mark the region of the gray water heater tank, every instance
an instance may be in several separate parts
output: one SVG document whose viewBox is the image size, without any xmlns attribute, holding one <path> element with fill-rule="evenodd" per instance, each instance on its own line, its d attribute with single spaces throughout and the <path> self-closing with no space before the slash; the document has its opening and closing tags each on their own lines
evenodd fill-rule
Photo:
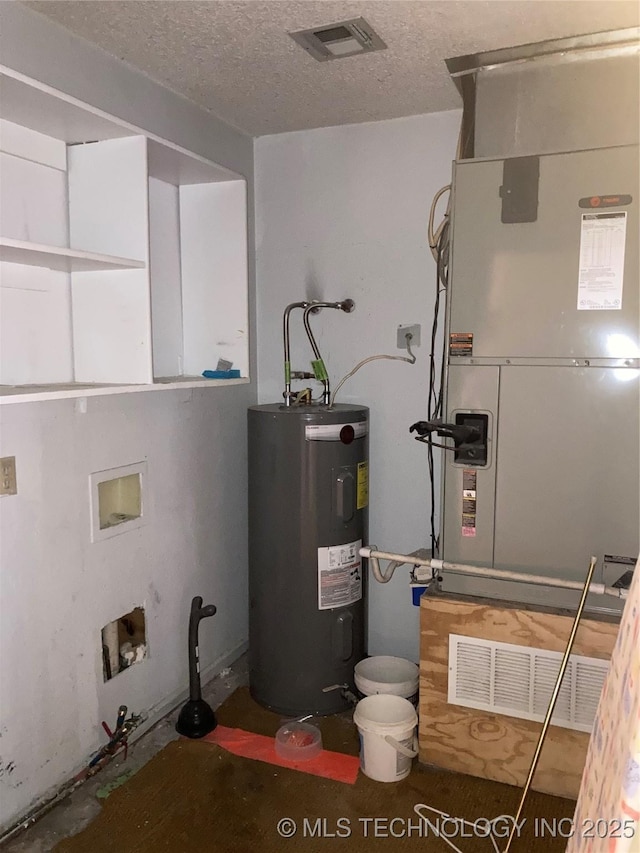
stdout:
<svg viewBox="0 0 640 853">
<path fill-rule="evenodd" d="M 368 408 L 354 405 L 284 407 L 276 403 L 251 407 L 248 415 L 249 499 L 249 627 L 250 693 L 257 702 L 279 713 L 296 716 L 307 713 L 329 714 L 345 709 L 348 704 L 340 690 L 324 691 L 335 685 L 345 685 L 354 692 L 354 667 L 365 655 L 365 577 L 359 550 L 367 535 L 368 475 Z"/>
</svg>

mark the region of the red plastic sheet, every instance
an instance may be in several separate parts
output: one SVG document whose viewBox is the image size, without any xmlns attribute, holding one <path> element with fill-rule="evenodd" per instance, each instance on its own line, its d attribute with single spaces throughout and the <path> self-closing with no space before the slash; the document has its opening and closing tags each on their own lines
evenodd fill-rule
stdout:
<svg viewBox="0 0 640 853">
<path fill-rule="evenodd" d="M 201 740 L 216 744 L 235 755 L 256 760 L 349 784 L 355 784 L 359 767 L 359 758 L 355 756 L 323 750 L 314 758 L 301 762 L 289 761 L 281 758 L 276 754 L 274 738 L 252 733 L 239 729 L 219 725 Z"/>
</svg>

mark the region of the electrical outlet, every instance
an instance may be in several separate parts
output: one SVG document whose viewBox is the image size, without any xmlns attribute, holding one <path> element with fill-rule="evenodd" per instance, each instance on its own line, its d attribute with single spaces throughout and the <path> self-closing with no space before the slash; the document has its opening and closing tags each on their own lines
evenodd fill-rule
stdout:
<svg viewBox="0 0 640 853">
<path fill-rule="evenodd" d="M 420 324 L 415 324 L 413 325 L 399 326 L 397 330 L 397 347 L 400 349 L 406 349 L 407 347 L 406 335 L 411 334 L 410 344 L 412 349 L 420 346 L 420 332 L 421 328 Z"/>
<path fill-rule="evenodd" d="M 14 456 L 0 458 L 0 496 L 17 494 L 16 464 Z"/>
</svg>

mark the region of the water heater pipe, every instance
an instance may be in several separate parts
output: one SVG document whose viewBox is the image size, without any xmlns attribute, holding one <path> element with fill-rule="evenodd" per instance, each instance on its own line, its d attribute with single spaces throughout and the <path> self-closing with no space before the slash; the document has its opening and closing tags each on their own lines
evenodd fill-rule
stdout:
<svg viewBox="0 0 640 853">
<path fill-rule="evenodd" d="M 310 303 L 305 301 L 290 303 L 285 309 L 283 319 L 283 332 L 285 388 L 283 396 L 285 406 L 290 408 L 292 395 L 291 388 L 291 374 L 290 351 L 289 316 L 291 312 L 294 308 L 299 308 L 306 309 Z"/>
<path fill-rule="evenodd" d="M 449 562 L 434 558 L 421 558 L 415 555 L 405 555 L 381 551 L 371 547 L 362 547 L 359 552 L 361 556 L 369 560 L 374 577 L 379 583 L 386 583 L 390 581 L 396 568 L 402 564 L 419 565 L 429 567 L 435 572 L 442 571 L 497 580 L 511 581 L 536 585 L 581 591 L 584 586 L 583 582 L 497 569 Z M 590 583 L 590 593 L 622 598 L 622 590 L 599 583 Z M 385 571 L 381 570 L 379 563 L 380 559 L 392 561 Z"/>
<path fill-rule="evenodd" d="M 330 383 L 327 371 L 309 323 L 309 313 L 316 313 L 319 308 L 331 308 L 341 310 L 347 313 L 351 313 L 355 309 L 355 304 L 351 298 L 336 302 L 323 302 L 317 301 L 307 304 L 304 310 L 303 319 L 305 329 L 316 360 L 313 365 L 315 374 L 317 380 L 322 381 L 324 387 L 322 404 L 329 405 L 331 402 Z"/>
</svg>

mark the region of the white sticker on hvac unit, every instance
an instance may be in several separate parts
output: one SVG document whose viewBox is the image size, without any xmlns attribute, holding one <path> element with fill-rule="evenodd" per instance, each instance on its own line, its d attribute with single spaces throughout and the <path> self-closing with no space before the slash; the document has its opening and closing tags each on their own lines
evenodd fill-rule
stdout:
<svg viewBox="0 0 640 853">
<path fill-rule="evenodd" d="M 579 280 L 577 309 L 582 310 L 620 310 L 622 306 L 623 284 L 627 212 L 616 211 L 582 214 Z"/>
<path fill-rule="evenodd" d="M 342 607 L 354 603 L 362 598 L 362 562 L 359 553 L 362 543 L 362 539 L 345 544 L 318 548 L 318 608 L 322 610 Z"/>
</svg>

